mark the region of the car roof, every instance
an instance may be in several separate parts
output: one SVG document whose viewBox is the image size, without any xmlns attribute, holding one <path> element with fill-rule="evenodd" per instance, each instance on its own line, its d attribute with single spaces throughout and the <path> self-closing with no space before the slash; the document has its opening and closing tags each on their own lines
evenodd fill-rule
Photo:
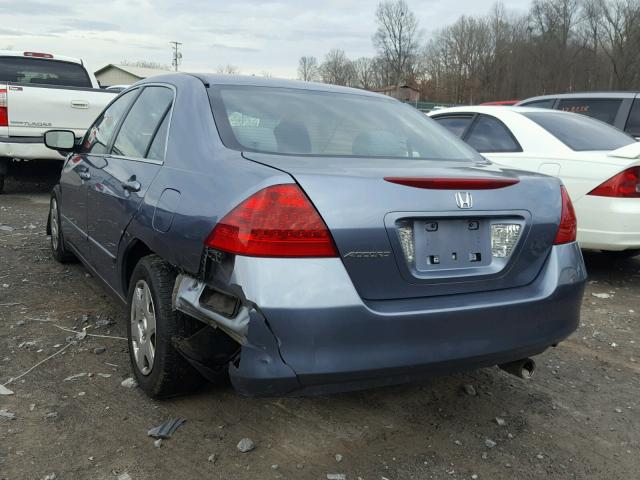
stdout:
<svg viewBox="0 0 640 480">
<path fill-rule="evenodd" d="M 559 94 L 552 94 L 532 97 L 522 100 L 517 104 L 519 105 L 526 102 L 551 99 L 589 99 L 600 98 L 604 99 L 621 98 L 635 98 L 640 92 L 636 91 L 591 91 L 589 92 L 575 92 Z"/>
<path fill-rule="evenodd" d="M 81 59 L 58 55 L 45 52 L 18 51 L 10 50 L 0 50 L 0 56 L 8 56 L 28 58 L 35 58 L 45 60 L 55 60 L 69 62 L 78 64 L 83 65 L 83 61 Z M 36 53 L 41 54 L 50 55 L 50 57 L 43 57 L 24 55 L 27 53 Z"/>
<path fill-rule="evenodd" d="M 297 89 L 313 91 L 319 91 L 358 95 L 379 98 L 394 101 L 391 97 L 377 93 L 355 88 L 312 82 L 255 76 L 229 75 L 221 75 L 206 73 L 190 73 L 178 72 L 155 76 L 149 78 L 137 83 L 167 81 L 174 77 L 179 75 L 196 77 L 206 84 L 211 85 L 226 85 L 255 86 Z"/>
<path fill-rule="evenodd" d="M 572 113 L 559 110 L 555 110 L 543 108 L 512 106 L 491 106 L 475 105 L 473 106 L 461 106 L 448 108 L 435 111 L 429 113 L 430 116 L 443 116 L 448 114 L 479 113 L 491 115 L 512 114 L 535 113 L 545 113 L 563 115 L 572 115 Z"/>
</svg>

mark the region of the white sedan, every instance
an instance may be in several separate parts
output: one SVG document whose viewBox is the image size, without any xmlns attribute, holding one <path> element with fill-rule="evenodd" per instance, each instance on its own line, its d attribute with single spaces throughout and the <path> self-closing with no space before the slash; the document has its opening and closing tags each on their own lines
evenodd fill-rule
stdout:
<svg viewBox="0 0 640 480">
<path fill-rule="evenodd" d="M 621 252 L 625 255 L 640 254 L 640 144 L 633 138 L 609 125 L 585 116 L 559 111 L 522 107 L 473 106 L 451 108 L 430 113 L 431 117 L 492 161 L 518 169 L 533 171 L 561 177 L 573 202 L 578 220 L 578 240 L 582 248 Z"/>
</svg>

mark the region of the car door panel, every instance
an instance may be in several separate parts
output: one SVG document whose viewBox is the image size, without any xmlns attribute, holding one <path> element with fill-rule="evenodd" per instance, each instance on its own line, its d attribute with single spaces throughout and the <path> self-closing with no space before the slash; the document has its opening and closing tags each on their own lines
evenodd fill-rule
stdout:
<svg viewBox="0 0 640 480">
<path fill-rule="evenodd" d="M 173 90 L 159 86 L 150 86 L 143 89 L 121 123 L 110 147 L 110 153 L 105 156 L 104 164 L 99 167 L 94 166 L 91 171 L 92 176 L 88 190 L 87 203 L 91 213 L 88 222 L 89 245 L 91 261 L 98 274 L 111 285 L 117 285 L 117 258 L 120 242 L 128 225 L 134 217 L 153 180 L 162 166 L 162 159 L 154 158 L 146 158 L 152 149 L 153 141 L 157 134 L 166 136 L 168 130 L 159 128 L 165 124 L 173 98 Z"/>
</svg>

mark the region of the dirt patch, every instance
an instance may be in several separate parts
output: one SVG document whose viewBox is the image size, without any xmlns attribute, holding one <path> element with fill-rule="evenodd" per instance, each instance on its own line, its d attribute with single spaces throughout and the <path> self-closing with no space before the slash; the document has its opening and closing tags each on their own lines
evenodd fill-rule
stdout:
<svg viewBox="0 0 640 480">
<path fill-rule="evenodd" d="M 249 399 L 238 396 L 228 385 L 212 386 L 195 395 L 159 402 L 148 399 L 139 389 L 120 386 L 131 374 L 125 341 L 113 337 L 124 337 L 126 313 L 79 264 L 61 265 L 52 260 L 45 231 L 50 179 L 33 183 L 8 179 L 9 194 L 0 196 L 0 224 L 11 227 L 0 231 L 0 384 L 23 372 L 72 342 L 65 350 L 9 386 L 16 394 L 0 397 L 0 409 L 15 414 L 15 420 L 0 416 L 0 479 L 40 479 L 55 472 L 57 479 L 115 479 L 126 472 L 133 479 L 219 478 L 228 479 L 324 479 L 329 474 L 344 474 L 347 479 L 501 479 L 636 478 L 640 467 L 639 395 L 640 391 L 640 259 L 615 261 L 603 255 L 586 255 L 590 279 L 585 295 L 581 327 L 569 340 L 537 357 L 539 372 L 532 382 L 523 382 L 494 368 L 408 385 L 323 397 L 284 399 Z M 156 447 L 146 431 L 170 418 L 187 418 L 171 439 Z M 235 447 L 244 436 L 254 440 L 256 449 L 244 454 Z M 75 339 L 75 334 L 58 327 L 104 336 Z M 477 395 L 468 395 L 461 386 L 473 384 Z M 591 293 L 608 293 L 608 298 L 596 298 Z"/>
</svg>

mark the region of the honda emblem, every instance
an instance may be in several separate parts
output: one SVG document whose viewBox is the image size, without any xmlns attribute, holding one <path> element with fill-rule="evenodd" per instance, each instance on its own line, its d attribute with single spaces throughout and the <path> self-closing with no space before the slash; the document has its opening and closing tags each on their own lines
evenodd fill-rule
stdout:
<svg viewBox="0 0 640 480">
<path fill-rule="evenodd" d="M 472 197 L 470 192 L 457 192 L 455 195 L 456 205 L 461 209 L 469 209 L 473 207 L 473 202 Z"/>
</svg>

